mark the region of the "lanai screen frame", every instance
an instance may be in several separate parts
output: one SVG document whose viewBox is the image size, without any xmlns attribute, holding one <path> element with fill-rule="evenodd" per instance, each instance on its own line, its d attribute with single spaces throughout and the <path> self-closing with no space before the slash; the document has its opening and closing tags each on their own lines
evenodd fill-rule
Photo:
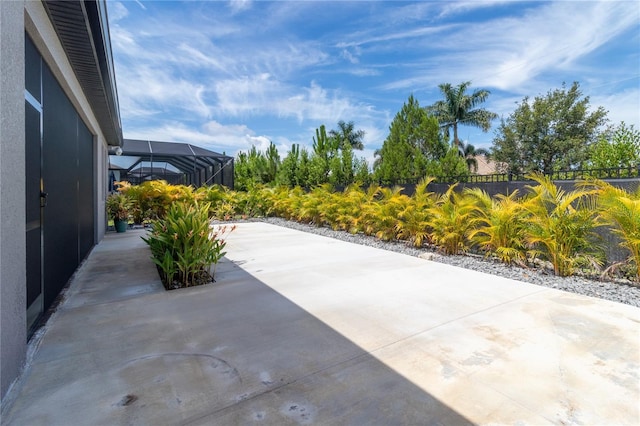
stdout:
<svg viewBox="0 0 640 426">
<path fill-rule="evenodd" d="M 128 180 L 134 183 L 140 183 L 151 178 L 155 175 L 164 175 L 163 168 L 154 168 L 152 163 L 169 163 L 182 173 L 182 183 L 196 187 L 213 184 L 220 184 L 233 189 L 234 185 L 234 158 L 229 156 L 186 143 L 153 141 L 149 140 L 124 139 L 121 157 L 135 157 L 139 158 L 127 168 L 118 168 L 122 180 Z M 138 170 L 134 170 L 143 162 L 151 163 L 152 167 L 138 167 Z"/>
</svg>

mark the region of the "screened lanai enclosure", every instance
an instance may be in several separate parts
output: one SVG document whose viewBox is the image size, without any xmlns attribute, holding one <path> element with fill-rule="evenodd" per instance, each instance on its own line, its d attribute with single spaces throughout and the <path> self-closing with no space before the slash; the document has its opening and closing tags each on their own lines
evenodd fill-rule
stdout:
<svg viewBox="0 0 640 426">
<path fill-rule="evenodd" d="M 109 156 L 110 160 L 109 171 L 109 189 L 113 190 L 114 181 L 127 181 L 132 184 L 139 184 L 145 181 L 154 180 L 164 180 L 172 184 L 192 185 L 196 187 L 218 184 L 233 188 L 234 184 L 234 166 L 232 157 L 189 144 L 185 143 L 124 139 L 121 151 L 115 146 Z"/>
</svg>

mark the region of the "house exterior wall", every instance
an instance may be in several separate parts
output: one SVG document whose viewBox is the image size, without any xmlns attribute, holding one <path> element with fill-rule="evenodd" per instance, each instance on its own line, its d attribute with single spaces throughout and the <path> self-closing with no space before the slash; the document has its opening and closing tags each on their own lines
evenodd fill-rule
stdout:
<svg viewBox="0 0 640 426">
<path fill-rule="evenodd" d="M 26 349 L 26 274 L 25 259 L 26 255 L 25 232 L 25 189 L 24 180 L 25 170 L 24 56 L 24 2 L 16 1 L 3 2 L 0 5 L 0 219 L 0 291 L 0 394 L 3 400 L 7 390 L 19 373 L 24 361 Z"/>
<path fill-rule="evenodd" d="M 94 243 L 98 242 L 104 235 L 106 228 L 105 202 L 107 193 L 108 154 L 107 143 L 89 103 L 78 81 L 41 1 L 0 1 L 0 178 L 0 272 L 0 399 L 4 402 L 11 385 L 19 375 L 25 360 L 27 347 L 26 303 L 25 178 L 25 32 L 30 37 L 88 129 L 94 136 L 94 204 L 95 216 Z"/>
<path fill-rule="evenodd" d="M 106 230 L 106 212 L 105 205 L 107 193 L 106 185 L 108 169 L 108 153 L 107 142 L 92 111 L 91 106 L 85 96 L 53 27 L 43 6 L 40 1 L 25 1 L 25 30 L 29 35 L 45 61 L 69 98 L 83 121 L 94 136 L 94 149 L 97 154 L 94 163 L 96 174 L 94 181 L 97 182 L 96 195 L 96 211 L 99 216 L 95 219 L 97 224 L 95 237 L 96 243 L 103 237 Z"/>
</svg>

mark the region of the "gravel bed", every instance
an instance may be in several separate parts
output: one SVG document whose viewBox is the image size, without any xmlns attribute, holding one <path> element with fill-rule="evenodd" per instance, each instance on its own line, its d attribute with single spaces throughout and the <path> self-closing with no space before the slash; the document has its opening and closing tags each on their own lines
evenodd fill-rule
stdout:
<svg viewBox="0 0 640 426">
<path fill-rule="evenodd" d="M 529 283 L 626 304 L 640 308 L 640 287 L 631 282 L 622 282 L 602 281 L 579 276 L 563 277 L 556 277 L 552 272 L 539 269 L 528 269 L 516 266 L 511 266 L 475 255 L 459 255 L 451 256 L 439 254 L 428 248 L 415 248 L 403 242 L 384 242 L 373 237 L 360 234 L 356 235 L 341 231 L 335 231 L 330 228 L 298 223 L 280 218 L 266 218 L 252 219 L 252 221 L 261 221 L 280 226 L 325 236 L 349 242 L 383 249 L 413 256 L 427 258 L 433 261 L 513 279 Z"/>
</svg>

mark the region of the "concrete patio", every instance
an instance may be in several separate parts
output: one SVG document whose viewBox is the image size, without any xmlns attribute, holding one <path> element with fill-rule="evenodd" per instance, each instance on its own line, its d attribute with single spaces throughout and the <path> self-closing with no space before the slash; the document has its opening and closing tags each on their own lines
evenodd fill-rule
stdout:
<svg viewBox="0 0 640 426">
<path fill-rule="evenodd" d="M 261 223 L 241 223 L 228 239 L 227 256 L 219 266 L 215 284 L 165 292 L 138 231 L 107 235 L 78 272 L 63 303 L 48 324 L 30 364 L 4 406 L 2 425 L 92 425 L 325 424 L 380 425 L 403 424 L 640 424 L 640 309 L 633 307 L 514 281 L 416 258 Z"/>
</svg>

